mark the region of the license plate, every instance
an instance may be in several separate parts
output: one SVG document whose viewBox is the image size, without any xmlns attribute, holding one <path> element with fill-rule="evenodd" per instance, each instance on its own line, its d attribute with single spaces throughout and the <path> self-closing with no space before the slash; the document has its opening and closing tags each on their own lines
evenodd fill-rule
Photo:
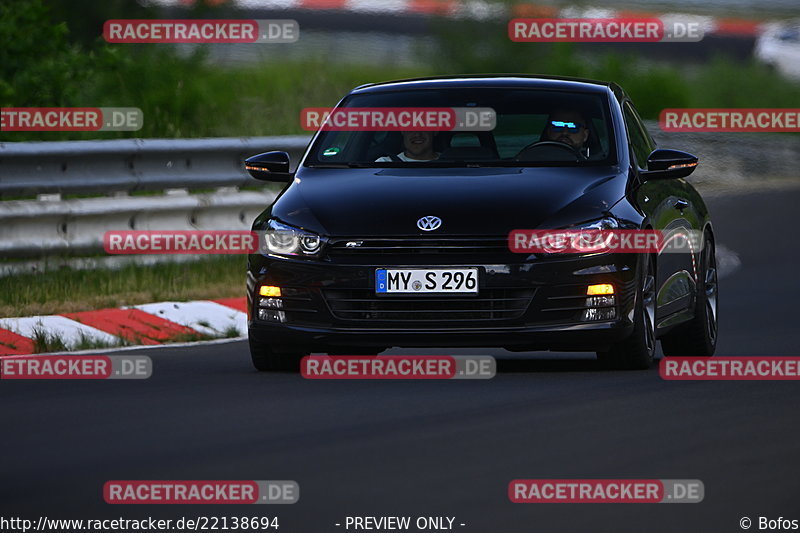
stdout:
<svg viewBox="0 0 800 533">
<path fill-rule="evenodd" d="M 478 294 L 478 268 L 460 268 L 458 269 L 376 269 L 376 294 L 418 294 L 441 293 L 468 294 Z"/>
</svg>

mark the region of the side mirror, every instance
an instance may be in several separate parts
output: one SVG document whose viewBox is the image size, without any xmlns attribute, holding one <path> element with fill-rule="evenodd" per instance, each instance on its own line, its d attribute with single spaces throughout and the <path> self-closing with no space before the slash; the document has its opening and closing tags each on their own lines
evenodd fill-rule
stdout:
<svg viewBox="0 0 800 533">
<path fill-rule="evenodd" d="M 293 174 L 289 172 L 290 164 L 290 159 L 287 152 L 279 151 L 272 151 L 253 156 L 245 160 L 245 168 L 252 177 L 259 180 L 278 182 L 289 182 L 293 178 Z"/>
<path fill-rule="evenodd" d="M 686 177 L 694 171 L 698 164 L 698 158 L 688 153 L 676 150 L 662 149 L 656 149 L 648 156 L 647 165 L 648 170 L 642 173 L 645 180 L 666 179 L 674 179 Z"/>
</svg>

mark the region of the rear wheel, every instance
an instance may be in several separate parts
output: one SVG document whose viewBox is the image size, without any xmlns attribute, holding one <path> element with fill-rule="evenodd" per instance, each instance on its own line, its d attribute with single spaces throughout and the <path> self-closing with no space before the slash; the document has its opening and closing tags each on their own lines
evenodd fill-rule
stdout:
<svg viewBox="0 0 800 533">
<path fill-rule="evenodd" d="M 702 277 L 697 284 L 694 319 L 677 327 L 661 338 L 662 349 L 665 356 L 672 357 L 676 356 L 691 357 L 709 357 L 713 355 L 716 347 L 718 324 L 718 280 L 714 242 L 708 235 L 705 240 L 698 271 Z"/>
<path fill-rule="evenodd" d="M 652 256 L 647 255 L 644 259 L 636 296 L 635 306 L 634 330 L 628 338 L 614 345 L 607 351 L 597 353 L 598 358 L 602 363 L 611 368 L 622 369 L 647 369 L 652 365 L 655 354 L 655 262 Z"/>
<path fill-rule="evenodd" d="M 279 351 L 265 343 L 254 340 L 252 336 L 249 339 L 251 358 L 253 366 L 259 371 L 274 372 L 299 372 L 300 368 L 300 362 L 303 356 L 308 354 L 297 351 Z"/>
</svg>

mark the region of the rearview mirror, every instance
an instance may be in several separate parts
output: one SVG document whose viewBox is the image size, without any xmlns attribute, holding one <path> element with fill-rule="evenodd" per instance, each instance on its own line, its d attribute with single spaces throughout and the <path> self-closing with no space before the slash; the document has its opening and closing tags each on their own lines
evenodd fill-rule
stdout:
<svg viewBox="0 0 800 533">
<path fill-rule="evenodd" d="M 682 151 L 666 149 L 656 149 L 648 156 L 647 165 L 647 170 L 642 173 L 645 180 L 666 179 L 674 179 L 686 177 L 692 173 L 698 164 L 698 158 L 688 153 Z"/>
<path fill-rule="evenodd" d="M 245 168 L 252 177 L 259 180 L 278 182 L 289 182 L 293 178 L 293 174 L 289 172 L 290 164 L 290 159 L 287 152 L 279 151 L 272 151 L 253 156 L 245 160 Z"/>
</svg>

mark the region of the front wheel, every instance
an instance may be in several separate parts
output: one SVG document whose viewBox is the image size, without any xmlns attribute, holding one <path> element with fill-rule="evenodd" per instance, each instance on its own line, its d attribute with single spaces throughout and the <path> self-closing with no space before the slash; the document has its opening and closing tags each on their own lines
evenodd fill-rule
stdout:
<svg viewBox="0 0 800 533">
<path fill-rule="evenodd" d="M 597 353 L 598 358 L 602 363 L 611 368 L 620 369 L 641 370 L 650 368 L 654 360 L 656 343 L 655 332 L 655 262 L 652 256 L 647 255 L 644 259 L 636 296 L 635 307 L 634 330 L 628 338 L 614 345 L 607 351 Z"/>
<path fill-rule="evenodd" d="M 700 278 L 697 284 L 694 318 L 688 322 L 677 327 L 661 338 L 662 349 L 665 356 L 670 357 L 680 356 L 689 357 L 712 357 L 716 348 L 718 324 L 718 280 L 714 240 L 707 236 L 705 240 L 698 271 Z"/>
<path fill-rule="evenodd" d="M 279 351 L 265 343 L 256 340 L 251 336 L 249 342 L 252 364 L 258 371 L 267 372 L 299 372 L 300 368 L 300 362 L 303 356 L 308 354 L 297 351 Z"/>
</svg>

